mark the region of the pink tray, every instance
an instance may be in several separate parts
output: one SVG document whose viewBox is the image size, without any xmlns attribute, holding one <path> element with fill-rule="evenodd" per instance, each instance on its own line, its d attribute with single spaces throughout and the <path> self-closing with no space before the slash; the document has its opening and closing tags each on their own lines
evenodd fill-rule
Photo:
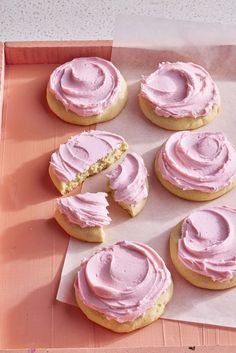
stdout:
<svg viewBox="0 0 236 353">
<path fill-rule="evenodd" d="M 82 128 L 67 124 L 55 117 L 48 109 L 45 97 L 45 90 L 49 75 L 54 67 L 77 56 L 100 56 L 110 60 L 112 41 L 98 41 L 96 42 L 18 42 L 1 44 L 1 75 L 0 96 L 3 103 L 2 137 L 0 153 L 1 183 L 0 190 L 1 208 L 0 223 L 1 227 L 0 242 L 0 349 L 17 349 L 17 352 L 57 352 L 101 352 L 106 353 L 111 352 L 140 353 L 149 352 L 172 353 L 195 352 L 236 353 L 236 330 L 162 320 L 158 321 L 142 330 L 129 334 L 115 334 L 92 323 L 86 319 L 79 309 L 55 301 L 55 298 L 68 239 L 52 219 L 54 200 L 59 195 L 52 185 L 47 172 L 50 154 L 63 141 L 73 134 L 78 133 Z"/>
</svg>

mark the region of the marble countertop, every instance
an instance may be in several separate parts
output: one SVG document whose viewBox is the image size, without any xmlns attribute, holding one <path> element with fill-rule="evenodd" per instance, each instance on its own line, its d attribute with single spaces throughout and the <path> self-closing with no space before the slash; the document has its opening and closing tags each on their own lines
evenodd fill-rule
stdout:
<svg viewBox="0 0 236 353">
<path fill-rule="evenodd" d="M 94 39 L 112 39 L 116 16 L 119 14 L 151 15 L 163 18 L 207 22 L 211 22 L 231 24 L 236 24 L 236 0 L 143 0 L 141 1 L 135 0 L 29 0 L 0 0 L 0 41 L 13 40 L 71 40 Z"/>
</svg>

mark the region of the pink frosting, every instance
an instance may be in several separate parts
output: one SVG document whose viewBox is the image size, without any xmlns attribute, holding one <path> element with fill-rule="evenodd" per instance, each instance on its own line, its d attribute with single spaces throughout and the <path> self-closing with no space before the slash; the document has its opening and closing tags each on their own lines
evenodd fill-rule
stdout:
<svg viewBox="0 0 236 353">
<path fill-rule="evenodd" d="M 55 95 L 56 99 L 62 103 L 66 109 L 84 117 L 102 114 L 106 108 L 113 104 L 115 100 L 122 90 L 122 77 L 120 73 L 111 62 L 97 57 L 81 57 L 66 63 L 60 66 L 54 70 L 50 77 L 49 86 L 50 91 Z"/>
<path fill-rule="evenodd" d="M 114 199 L 118 202 L 124 202 L 130 205 L 134 205 L 144 199 L 148 197 L 147 178 L 147 171 L 143 161 L 142 157 L 135 153 L 127 153 L 126 157 L 123 160 L 114 170 L 107 174 L 109 181 L 109 187 L 116 192 L 114 192 Z"/>
<path fill-rule="evenodd" d="M 66 182 L 75 179 L 77 174 L 84 172 L 89 169 L 89 167 L 100 159 L 105 157 L 115 149 L 119 148 L 124 141 L 123 137 L 113 133 L 96 130 L 92 130 L 72 137 L 64 144 L 61 144 L 58 150 L 52 154 L 50 164 L 56 176 L 61 180 Z"/>
<path fill-rule="evenodd" d="M 217 87 L 208 72 L 200 66 L 192 63 L 176 62 L 177 63 L 164 62 L 159 64 L 158 69 L 147 77 L 143 77 L 141 85 L 141 92 L 140 94 L 153 104 L 155 113 L 160 116 L 177 118 L 186 117 L 192 117 L 196 118 L 207 115 L 212 110 L 214 105 L 220 106 L 220 99 Z"/>
<path fill-rule="evenodd" d="M 210 278 L 214 281 L 227 281 L 236 276 L 236 209 L 222 206 L 224 207 L 214 207 L 207 209 L 198 210 L 189 215 L 182 223 L 181 238 L 178 243 L 178 256 L 185 266 L 194 271 Z"/>
<path fill-rule="evenodd" d="M 108 203 L 106 199 L 107 194 L 103 192 L 91 193 L 87 192 L 87 193 L 75 195 L 75 196 L 64 197 L 57 200 L 57 205 L 60 212 L 65 215 L 69 222 L 78 225 L 83 228 L 87 227 L 91 227 L 108 225 L 111 221 L 111 219 L 108 215 L 107 207 Z"/>
<path fill-rule="evenodd" d="M 165 143 L 160 152 L 158 162 L 158 167 L 163 177 L 171 183 L 184 190 L 197 190 L 205 192 L 215 192 L 229 185 L 236 176 L 236 151 L 223 133 L 197 132 L 184 131 L 174 133 Z"/>
<path fill-rule="evenodd" d="M 120 241 L 114 245 L 101 249 L 88 259 L 83 261 L 78 272 L 77 278 L 75 282 L 75 288 L 76 294 L 85 305 L 105 315 L 107 319 L 113 319 L 121 323 L 128 321 L 132 321 L 143 314 L 145 311 L 153 306 L 160 296 L 171 284 L 171 276 L 162 259 L 153 249 L 146 245 L 141 243 L 129 241 Z"/>
</svg>

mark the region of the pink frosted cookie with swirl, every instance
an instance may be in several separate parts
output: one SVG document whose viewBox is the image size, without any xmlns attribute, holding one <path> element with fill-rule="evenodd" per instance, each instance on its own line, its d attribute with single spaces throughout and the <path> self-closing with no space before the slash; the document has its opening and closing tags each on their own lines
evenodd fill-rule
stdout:
<svg viewBox="0 0 236 353">
<path fill-rule="evenodd" d="M 60 145 L 58 150 L 53 153 L 50 160 L 49 173 L 54 184 L 61 193 L 61 194 L 65 194 L 71 191 L 84 182 L 87 177 L 98 173 L 111 165 L 120 158 L 123 153 L 127 150 L 128 146 L 123 137 L 119 135 L 105 131 L 91 130 L 72 137 L 65 143 Z"/>
<path fill-rule="evenodd" d="M 78 305 L 87 317 L 92 321 L 115 332 L 129 332 L 138 329 L 151 323 L 160 317 L 171 298 L 173 289 L 171 275 L 161 257 L 151 248 L 144 244 L 133 241 L 121 241 L 113 245 L 99 250 L 88 259 L 84 260 L 81 264 L 75 282 L 75 294 Z"/>
<path fill-rule="evenodd" d="M 117 116 L 124 107 L 126 103 L 128 94 L 126 82 L 119 71 L 110 61 L 97 57 L 82 57 L 77 58 L 58 67 L 52 72 L 47 88 L 47 99 L 50 109 L 61 119 L 69 123 L 81 125 L 89 125 L 110 120 Z"/>
<path fill-rule="evenodd" d="M 122 207 L 127 210 L 132 217 L 136 216 L 144 207 L 148 196 L 148 191 L 147 170 L 144 164 L 142 157 L 136 153 L 127 153 L 127 154 L 121 163 L 117 167 L 107 174 L 109 181 L 108 187 L 111 192 L 114 199 Z"/>
<path fill-rule="evenodd" d="M 227 138 L 224 133 L 202 132 L 196 132 L 185 131 L 174 133 L 165 143 L 157 154 L 155 162 L 155 168 L 156 176 L 164 187 L 172 193 L 184 199 L 195 201 L 205 201 L 212 200 L 221 196 L 232 189 L 236 184 L 236 150 Z"/>
<path fill-rule="evenodd" d="M 207 71 L 200 66 L 192 63 L 177 62 L 173 63 L 169 62 L 161 62 L 157 70 L 148 76 L 143 78 L 141 82 L 141 88 L 139 96 L 139 101 L 140 107 L 146 117 L 155 124 L 163 128 L 170 130 L 188 130 L 195 129 L 208 123 L 213 120 L 219 110 L 220 104 L 220 96 L 216 85 Z"/>
<path fill-rule="evenodd" d="M 108 215 L 107 207 L 108 203 L 106 199 L 107 194 L 103 192 L 91 193 L 88 192 L 83 194 L 78 194 L 74 196 L 64 197 L 57 200 L 57 208 L 54 216 L 59 225 L 71 236 L 80 240 L 91 242 L 103 242 L 105 235 L 103 228 L 103 226 L 110 225 L 111 219 Z"/>
<path fill-rule="evenodd" d="M 197 210 L 193 212 L 174 228 L 171 234 L 170 241 L 170 247 L 171 257 L 174 264 L 179 273 L 188 281 L 197 287 L 215 290 L 222 290 L 236 286 L 236 209 L 224 206 Z"/>
</svg>

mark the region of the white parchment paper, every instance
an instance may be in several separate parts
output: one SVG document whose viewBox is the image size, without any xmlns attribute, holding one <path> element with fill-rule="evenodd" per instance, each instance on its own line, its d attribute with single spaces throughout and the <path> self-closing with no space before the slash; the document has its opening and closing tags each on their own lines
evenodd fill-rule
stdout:
<svg viewBox="0 0 236 353">
<path fill-rule="evenodd" d="M 198 208 L 216 205 L 227 205 L 236 208 L 236 189 L 218 199 L 207 203 L 199 203 L 182 200 L 166 191 L 155 178 L 153 164 L 157 149 L 173 132 L 161 129 L 149 122 L 142 114 L 138 106 L 137 97 L 139 90 L 141 75 L 150 73 L 157 68 L 158 63 L 162 61 L 191 61 L 205 67 L 210 73 L 217 83 L 221 94 L 221 112 L 214 121 L 199 130 L 208 131 L 224 131 L 232 143 L 236 146 L 236 28 L 214 24 L 193 23 L 178 21 L 168 21 L 150 17 L 128 17 L 120 16 L 117 21 L 113 46 L 112 61 L 121 71 L 128 83 L 129 89 L 129 98 L 127 106 L 123 112 L 113 121 L 98 125 L 98 129 L 111 131 L 123 135 L 128 142 L 131 150 L 140 153 L 143 157 L 149 173 L 150 194 L 145 209 L 136 217 L 132 219 L 110 199 L 110 212 L 112 219 L 111 225 L 106 228 L 106 245 L 122 239 L 137 240 L 148 244 L 158 251 L 165 261 L 172 274 L 174 282 L 174 295 L 163 316 L 169 319 L 211 324 L 232 327 L 236 327 L 236 288 L 224 291 L 211 291 L 196 288 L 181 278 L 175 270 L 170 260 L 168 244 L 170 231 L 177 223 L 192 211 Z M 78 266 L 82 258 L 89 256 L 98 247 L 104 245 L 95 245 L 71 239 L 66 256 L 57 297 L 59 301 L 74 305 L 74 297 L 73 284 Z M 83 190 L 97 191 L 104 190 L 105 181 L 104 173 L 87 180 Z"/>
</svg>

